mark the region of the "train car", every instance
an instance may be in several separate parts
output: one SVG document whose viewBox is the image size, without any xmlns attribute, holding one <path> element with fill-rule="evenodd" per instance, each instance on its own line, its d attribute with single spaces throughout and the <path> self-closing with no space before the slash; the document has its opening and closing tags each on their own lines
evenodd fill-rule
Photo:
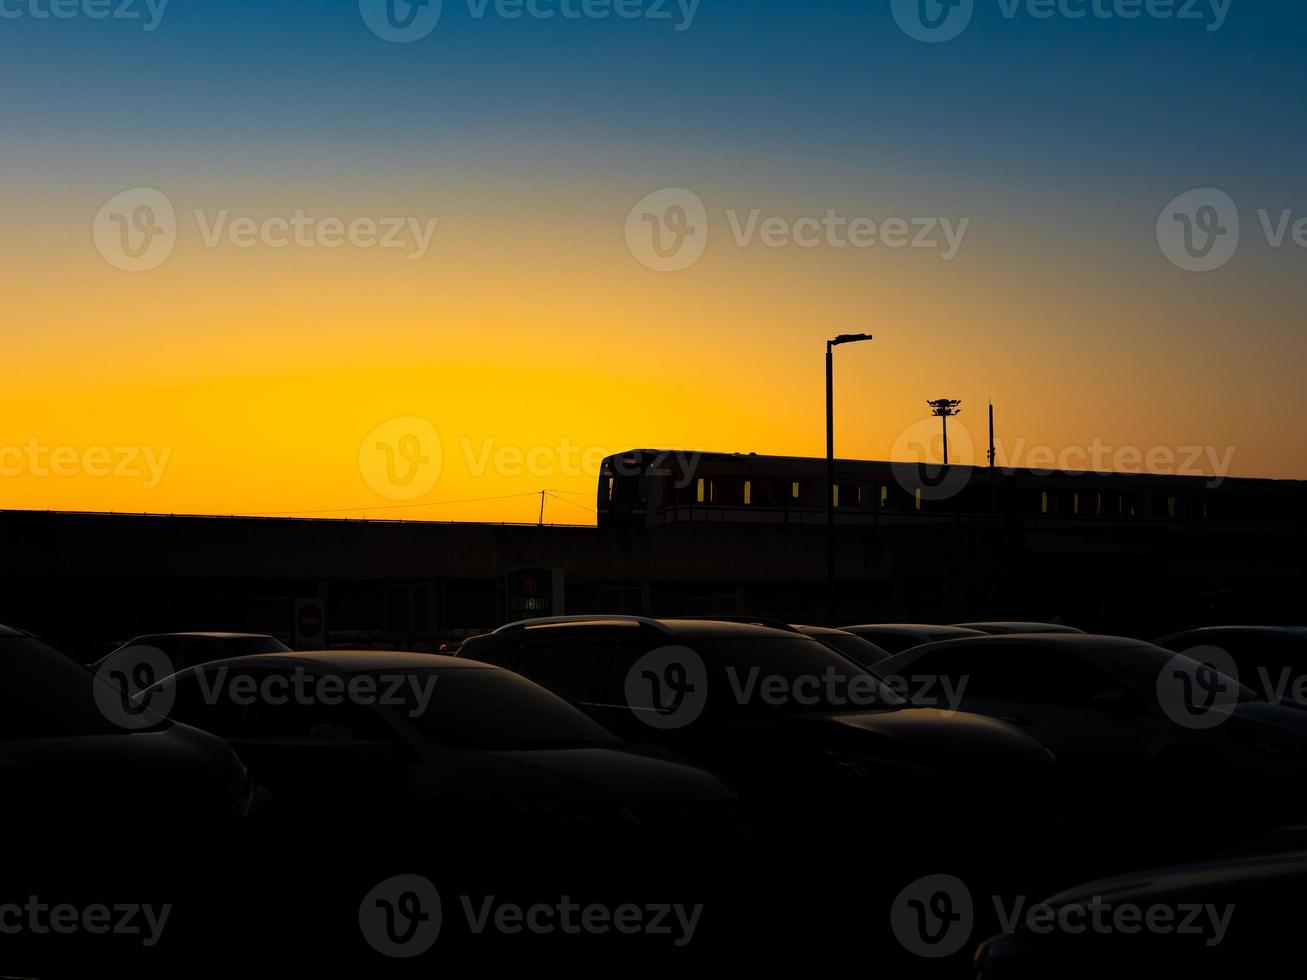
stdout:
<svg viewBox="0 0 1307 980">
<path fill-rule="evenodd" d="M 837 524 L 866 525 L 1016 518 L 1027 524 L 1116 523 L 1135 525 L 1228 527 L 1233 525 L 1302 534 L 1307 484 L 1302 481 L 1094 472 L 1073 472 L 878 461 L 836 460 L 833 494 Z M 640 449 L 610 456 L 603 463 L 596 493 L 599 526 L 655 526 L 690 523 L 821 525 L 825 524 L 826 460 L 815 458 Z"/>
</svg>

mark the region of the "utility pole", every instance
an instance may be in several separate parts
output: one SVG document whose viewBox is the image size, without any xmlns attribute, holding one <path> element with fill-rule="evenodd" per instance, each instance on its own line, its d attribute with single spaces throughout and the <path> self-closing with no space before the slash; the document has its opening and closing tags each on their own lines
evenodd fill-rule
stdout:
<svg viewBox="0 0 1307 980">
<path fill-rule="evenodd" d="M 546 490 L 540 490 L 540 503 L 539 526 L 543 526 L 543 522 Z"/>
<path fill-rule="evenodd" d="M 835 476 L 833 422 L 833 348 L 843 344 L 874 340 L 871 334 L 844 334 L 826 342 L 825 362 L 826 382 L 826 467 L 827 565 L 826 573 L 827 599 L 826 619 L 828 626 L 835 626 L 835 499 L 836 491 Z"/>
<path fill-rule="evenodd" d="M 947 467 L 949 463 L 947 433 L 947 419 L 960 414 L 961 400 L 944 398 L 940 398 L 926 402 L 932 409 L 932 414 L 941 418 L 943 431 L 943 464 Z"/>
</svg>

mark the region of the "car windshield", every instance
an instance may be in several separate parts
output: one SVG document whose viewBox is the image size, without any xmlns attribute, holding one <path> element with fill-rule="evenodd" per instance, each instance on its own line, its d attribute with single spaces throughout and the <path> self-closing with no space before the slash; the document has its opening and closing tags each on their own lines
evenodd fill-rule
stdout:
<svg viewBox="0 0 1307 980">
<path fill-rule="evenodd" d="M 875 664 L 888 658 L 888 654 L 873 643 L 852 634 L 822 633 L 814 638 L 838 651 L 862 666 L 870 668 Z"/>
<path fill-rule="evenodd" d="M 561 699 L 523 677 L 506 670 L 469 668 L 407 671 L 412 682 L 401 685 L 394 693 L 403 699 L 404 705 L 390 708 L 442 746 L 466 750 L 515 750 L 581 747 L 618 744 L 619 738 Z M 386 683 L 393 673 L 373 672 L 387 690 L 391 685 Z"/>
<path fill-rule="evenodd" d="M 695 644 L 712 670 L 719 671 L 726 684 L 714 686 L 717 691 L 727 691 L 737 704 L 754 710 L 819 711 L 871 709 L 906 706 L 910 702 L 889 688 L 874 674 L 810 637 L 751 637 L 703 641 Z"/>
<path fill-rule="evenodd" d="M 9 738 L 120 733 L 124 730 L 113 724 L 100 708 L 95 696 L 96 686 L 108 683 L 63 654 L 35 638 L 22 636 L 0 636 L 0 736 Z"/>
</svg>

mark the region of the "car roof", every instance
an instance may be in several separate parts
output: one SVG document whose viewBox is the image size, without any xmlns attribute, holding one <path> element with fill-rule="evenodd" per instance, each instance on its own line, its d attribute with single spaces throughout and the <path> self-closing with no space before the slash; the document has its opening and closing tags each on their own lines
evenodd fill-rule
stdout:
<svg viewBox="0 0 1307 980">
<path fill-rule="evenodd" d="M 777 638 L 798 639 L 802 636 L 791 628 L 778 629 L 751 623 L 730 622 L 707 619 L 655 619 L 635 616 L 615 615 L 578 616 L 574 615 L 523 621 L 506 625 L 485 636 L 500 638 L 517 637 L 536 632 L 584 630 L 599 628 L 643 629 L 657 631 L 669 638 L 696 640 L 727 638 Z"/>
<path fill-rule="evenodd" d="M 147 639 L 177 637 L 182 638 L 242 639 L 250 638 L 269 639 L 276 639 L 269 634 L 252 633 L 194 631 L 186 631 L 182 632 L 163 632 L 142 634 L 134 639 Z"/>
<path fill-rule="evenodd" d="M 929 624 L 897 623 L 886 623 L 878 624 L 858 624 L 841 627 L 843 631 L 852 631 L 864 629 L 918 635 L 924 635 L 930 633 L 955 635 L 959 637 L 987 635 L 980 631 L 960 626 Z"/>
<path fill-rule="evenodd" d="M 1090 882 L 1075 886 L 1045 900 L 1053 909 L 1068 904 L 1077 904 L 1092 896 L 1119 902 L 1151 896 L 1156 900 L 1162 896 L 1199 892 L 1223 885 L 1265 883 L 1277 878 L 1290 877 L 1297 878 L 1307 875 L 1307 853 L 1299 852 L 1229 860 L 1219 860 L 1190 865 L 1153 869 Z"/>
<path fill-rule="evenodd" d="M 953 624 L 959 628 L 970 629 L 980 632 L 987 632 L 991 630 L 996 630 L 1026 633 L 1056 633 L 1083 634 L 1084 631 L 1074 627 L 1059 624 L 1029 621 L 986 621 L 969 623 Z"/>
<path fill-rule="evenodd" d="M 1307 627 L 1272 625 L 1231 625 L 1229 626 L 1213 626 L 1197 627 L 1179 631 L 1162 638 L 1160 642 L 1173 640 L 1182 637 L 1197 636 L 1213 633 L 1236 633 L 1250 635 L 1281 636 L 1285 637 L 1307 639 Z"/>
<path fill-rule="evenodd" d="M 974 637 L 963 637 L 938 641 L 911 648 L 895 655 L 891 660 L 911 662 L 928 652 L 940 649 L 1027 646 L 1046 649 L 1054 647 L 1082 655 L 1088 655 L 1154 646 L 1146 641 L 1120 636 L 1077 633 L 1023 633 L 1019 634 L 996 635 L 986 634 Z"/>
<path fill-rule="evenodd" d="M 443 655 L 397 651 L 359 650 L 315 651 L 259 654 L 221 659 L 193 668 L 207 672 L 221 667 L 269 670 L 279 667 L 299 667 L 312 672 L 348 674 L 385 670 L 480 669 L 496 670 L 500 668 L 468 659 L 459 659 Z"/>
</svg>

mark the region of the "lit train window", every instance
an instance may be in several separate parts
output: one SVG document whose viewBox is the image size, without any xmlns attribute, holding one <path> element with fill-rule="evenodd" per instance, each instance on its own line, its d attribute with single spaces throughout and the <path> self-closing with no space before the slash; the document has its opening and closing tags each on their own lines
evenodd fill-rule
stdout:
<svg viewBox="0 0 1307 980">
<path fill-rule="evenodd" d="M 882 485 L 880 489 L 880 503 L 882 507 L 887 505 L 888 501 L 888 485 Z"/>
<path fill-rule="evenodd" d="M 607 482 L 607 498 L 610 502 L 613 497 L 614 483 L 614 479 L 610 476 Z"/>
<path fill-rule="evenodd" d="M 919 511 L 922 509 L 922 492 L 920 488 L 917 488 L 914 496 L 915 509 Z"/>
<path fill-rule="evenodd" d="M 791 498 L 797 500 L 800 498 L 800 482 L 792 482 L 791 487 Z"/>
<path fill-rule="evenodd" d="M 839 484 L 835 484 L 833 490 L 833 504 L 836 508 L 840 506 L 840 488 Z"/>
<path fill-rule="evenodd" d="M 1078 516 L 1080 511 L 1080 496 L 1078 493 L 1073 495 L 1073 515 Z"/>
<path fill-rule="evenodd" d="M 752 500 L 752 494 L 751 481 L 745 480 L 743 488 L 743 502 L 746 506 L 751 504 Z"/>
<path fill-rule="evenodd" d="M 1047 492 L 1041 492 L 1041 513 L 1045 515 L 1049 514 L 1049 500 Z"/>
<path fill-rule="evenodd" d="M 705 503 L 705 479 L 700 477 L 697 481 L 696 496 L 697 503 Z"/>
</svg>

